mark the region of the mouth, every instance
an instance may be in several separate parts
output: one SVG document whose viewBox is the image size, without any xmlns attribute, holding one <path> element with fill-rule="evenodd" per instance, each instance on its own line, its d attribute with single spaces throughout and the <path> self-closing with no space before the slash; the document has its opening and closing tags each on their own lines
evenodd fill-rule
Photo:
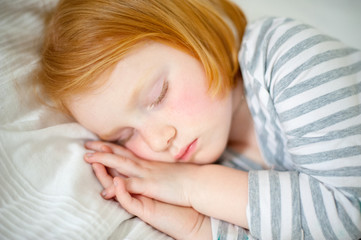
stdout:
<svg viewBox="0 0 361 240">
<path fill-rule="evenodd" d="M 199 139 L 196 139 L 193 141 L 188 145 L 182 149 L 181 150 L 175 157 L 176 160 L 179 161 L 185 161 L 189 160 L 189 159 L 195 151 L 196 150 L 197 140 Z"/>
</svg>

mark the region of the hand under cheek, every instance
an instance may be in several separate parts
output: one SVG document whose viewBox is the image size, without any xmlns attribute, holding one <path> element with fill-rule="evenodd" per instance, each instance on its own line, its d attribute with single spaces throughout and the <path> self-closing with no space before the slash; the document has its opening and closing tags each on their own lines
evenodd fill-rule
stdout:
<svg viewBox="0 0 361 240">
<path fill-rule="evenodd" d="M 86 142 L 85 144 L 85 148 L 89 150 L 92 150 L 98 152 L 110 153 L 114 153 L 112 148 L 110 146 L 106 145 L 110 143 L 99 141 L 93 141 L 91 142 Z"/>
<path fill-rule="evenodd" d="M 125 144 L 125 147 L 131 151 L 136 157 L 146 160 L 155 161 L 161 161 L 160 154 L 156 152 L 154 152 L 144 140 L 138 135 L 136 136 L 135 136 L 129 141 Z"/>
</svg>

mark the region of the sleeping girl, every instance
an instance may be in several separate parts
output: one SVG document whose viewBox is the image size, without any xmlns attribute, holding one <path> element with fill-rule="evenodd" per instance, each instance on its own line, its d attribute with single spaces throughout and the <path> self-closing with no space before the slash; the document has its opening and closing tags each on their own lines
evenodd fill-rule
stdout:
<svg viewBox="0 0 361 240">
<path fill-rule="evenodd" d="M 39 77 L 42 87 L 58 109 L 68 114 L 99 137 L 99 141 L 86 142 L 85 147 L 90 150 L 83 158 L 92 165 L 96 176 L 104 189 L 102 196 L 106 199 L 116 199 L 124 209 L 175 239 L 234 239 L 252 238 L 269 239 L 357 239 L 361 237 L 361 55 L 359 51 L 348 47 L 305 24 L 286 18 L 264 18 L 248 26 L 242 11 L 233 3 L 227 0 L 64 0 L 59 3 L 49 23 L 43 47 L 42 68 Z"/>
</svg>

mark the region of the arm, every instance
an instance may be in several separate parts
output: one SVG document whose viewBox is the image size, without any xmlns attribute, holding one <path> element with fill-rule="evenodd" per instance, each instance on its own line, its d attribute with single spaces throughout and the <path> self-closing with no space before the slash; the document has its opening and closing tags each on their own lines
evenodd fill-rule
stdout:
<svg viewBox="0 0 361 240">
<path fill-rule="evenodd" d="M 99 142 L 93 142 L 91 149 L 96 151 L 105 145 L 111 147 L 116 154 L 100 152 L 96 152 L 90 156 L 86 156 L 84 159 L 90 163 L 100 163 L 108 167 L 113 168 L 122 174 L 128 177 L 124 181 L 125 187 L 131 194 L 140 194 L 144 196 L 168 203 L 183 206 L 191 207 L 203 214 L 224 220 L 235 224 L 247 228 L 246 209 L 248 196 L 247 192 L 248 181 L 246 172 L 241 171 L 218 165 L 200 165 L 177 163 L 166 163 L 142 160 L 130 155 L 125 149 L 119 146 L 111 144 Z"/>
<path fill-rule="evenodd" d="M 262 134 L 261 142 L 264 155 L 279 171 L 250 171 L 249 176 L 249 223 L 251 234 L 258 238 L 266 237 L 299 239 L 303 237 L 318 239 L 358 239 L 361 235 L 360 193 L 361 185 L 360 173 L 361 145 L 361 125 L 360 90 L 361 56 L 359 51 L 345 46 L 334 39 L 321 34 L 311 27 L 289 19 L 274 18 L 260 21 L 249 28 L 240 57 L 243 75 L 250 105 L 258 133 Z"/>
</svg>

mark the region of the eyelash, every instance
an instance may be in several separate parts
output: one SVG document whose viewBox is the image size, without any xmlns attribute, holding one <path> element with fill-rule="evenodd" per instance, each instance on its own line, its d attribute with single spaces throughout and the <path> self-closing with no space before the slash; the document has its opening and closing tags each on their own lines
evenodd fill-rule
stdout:
<svg viewBox="0 0 361 240">
<path fill-rule="evenodd" d="M 162 87 L 162 89 L 160 95 L 158 97 L 148 108 L 150 110 L 152 109 L 161 103 L 164 99 L 167 93 L 168 89 L 168 81 L 165 81 Z"/>
</svg>

